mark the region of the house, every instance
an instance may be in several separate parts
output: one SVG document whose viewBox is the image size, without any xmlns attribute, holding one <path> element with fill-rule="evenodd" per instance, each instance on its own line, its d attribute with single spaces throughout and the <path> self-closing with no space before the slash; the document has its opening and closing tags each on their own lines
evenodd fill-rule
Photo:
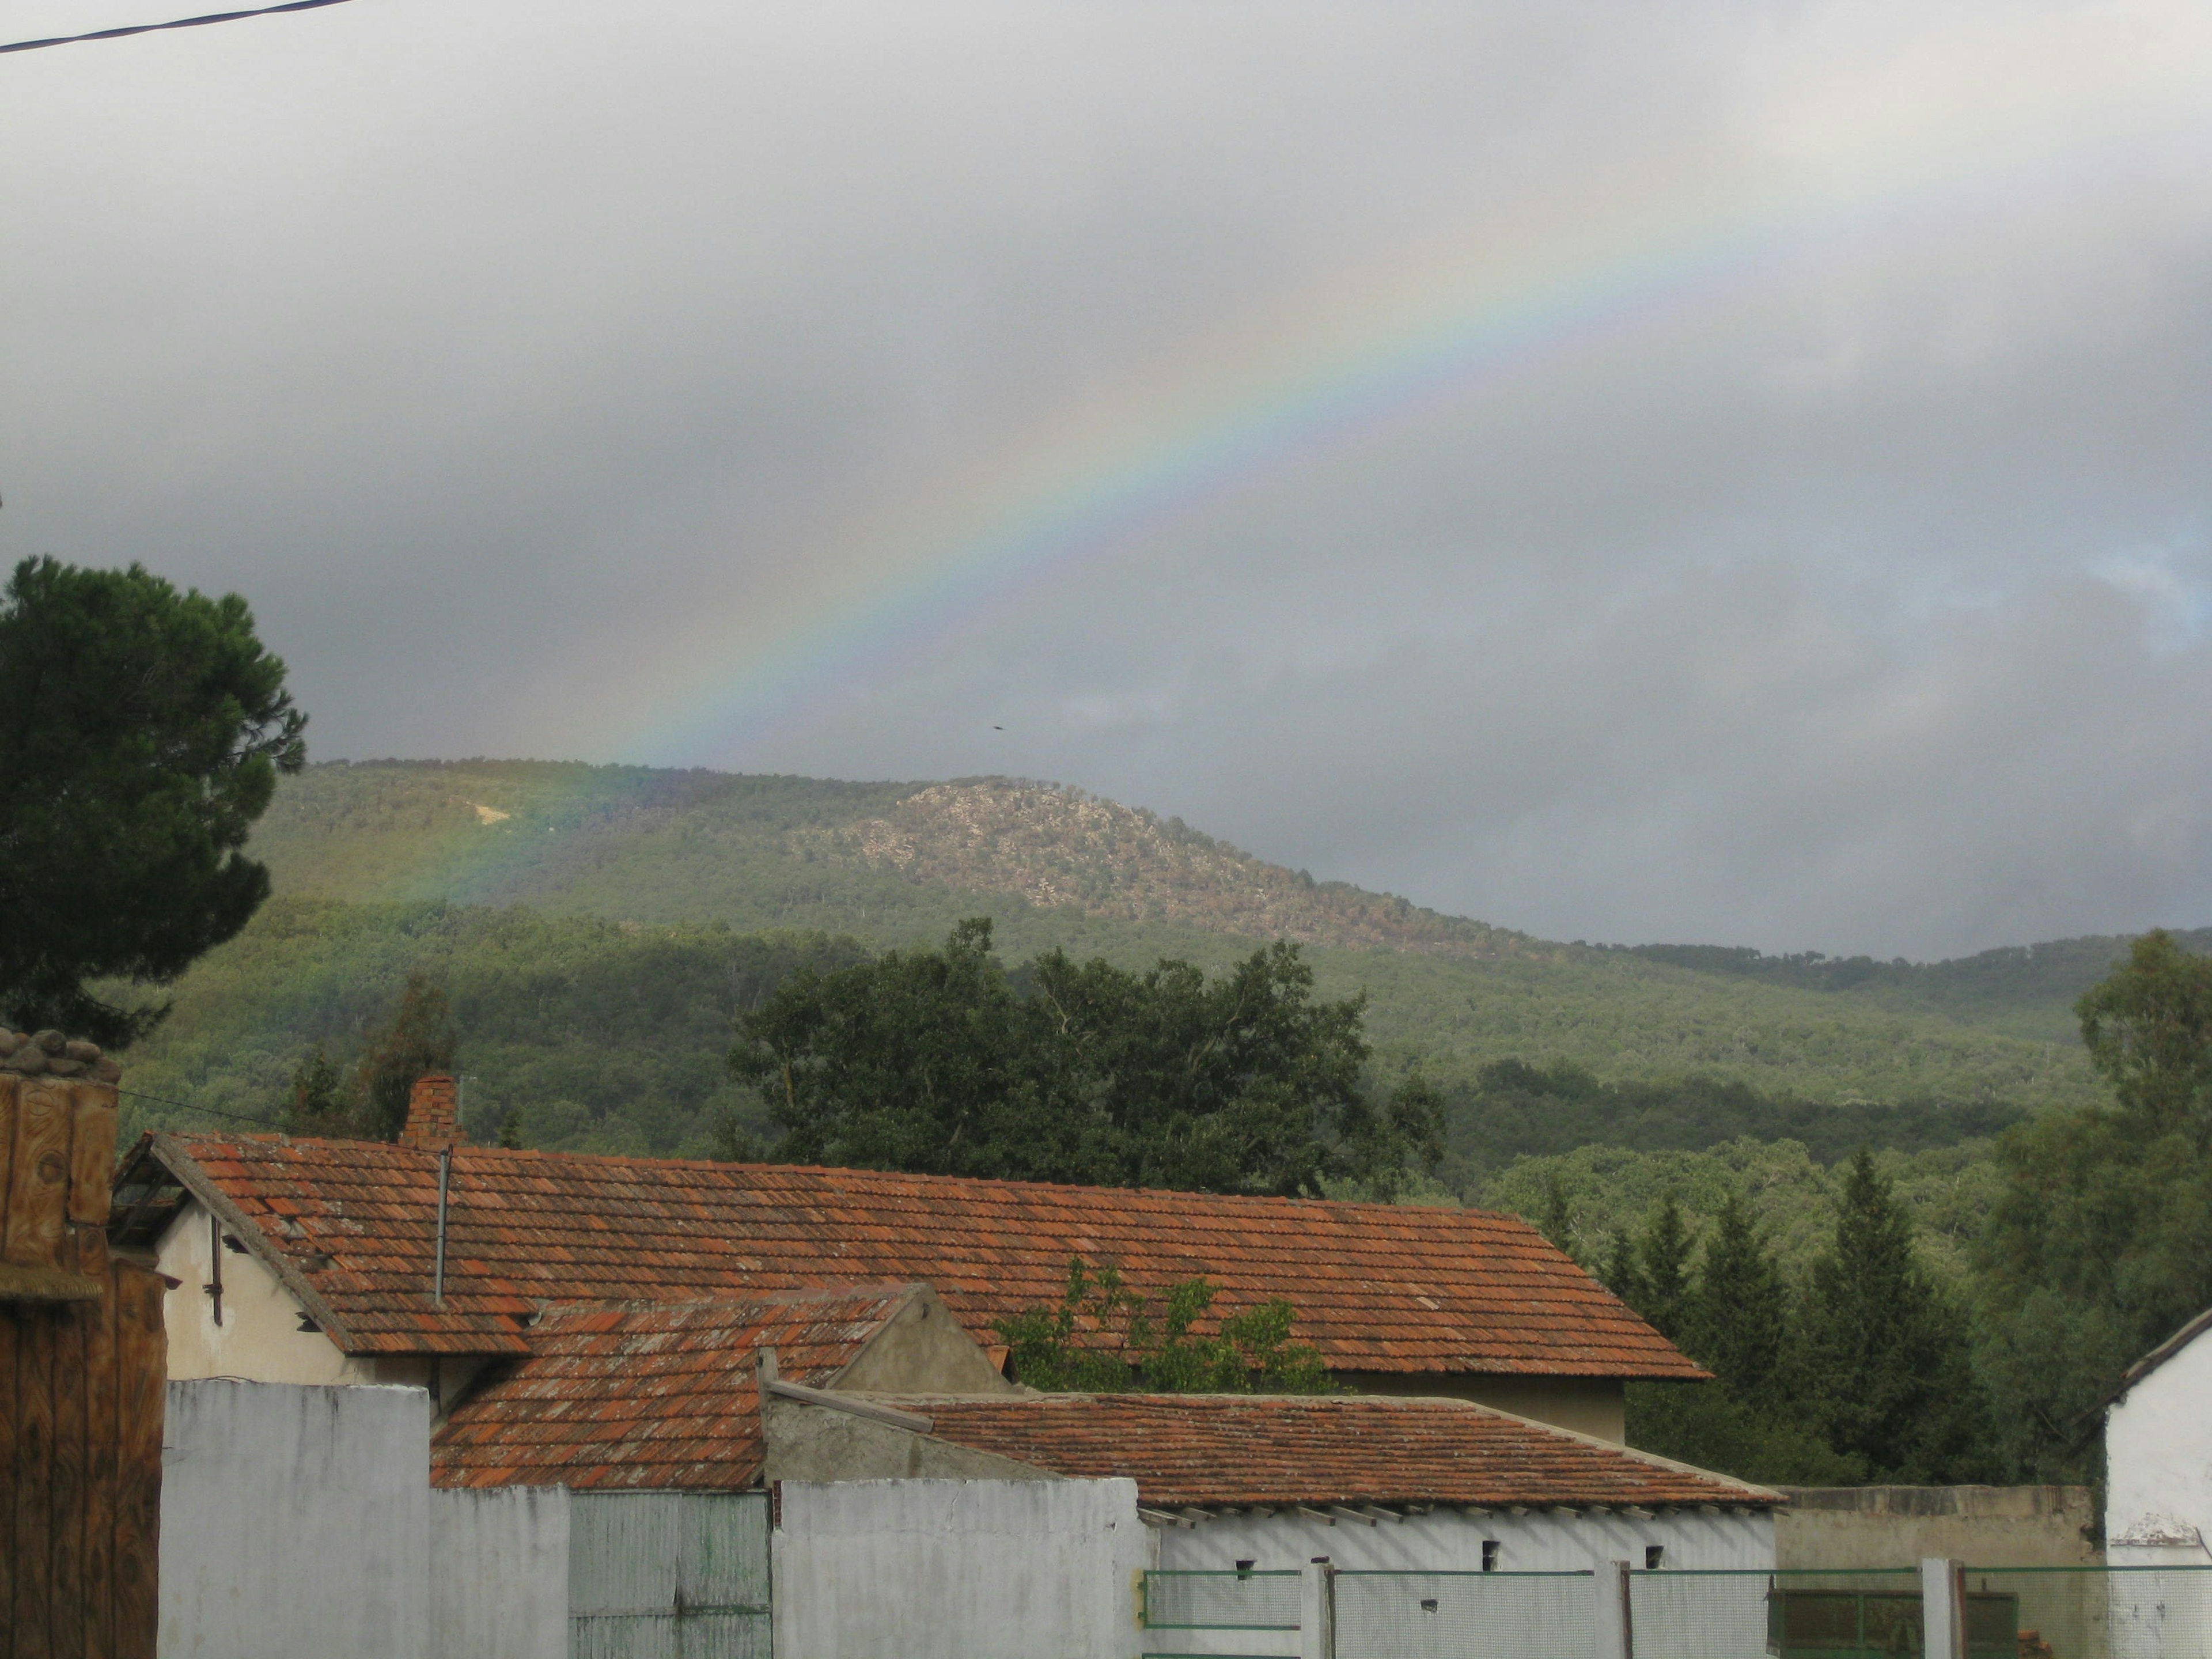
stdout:
<svg viewBox="0 0 2212 1659">
<path fill-rule="evenodd" d="M 1701 1379 L 1705 1374 L 1523 1221 L 1480 1211 L 1173 1192 L 1114 1190 L 880 1172 L 508 1151 L 459 1145 L 450 1078 L 421 1082 L 399 1145 L 220 1134 L 146 1136 L 116 1178 L 116 1242 L 150 1250 L 176 1287 L 167 1300 L 171 1375 L 313 1383 L 406 1382 L 427 1387 L 441 1410 L 488 1363 L 529 1357 L 540 1313 L 559 1304 L 685 1301 L 861 1284 L 927 1283 L 967 1334 L 989 1349 L 994 1321 L 1060 1298 L 1071 1258 L 1117 1266 L 1131 1285 L 1151 1292 L 1202 1274 L 1216 1285 L 1220 1312 L 1281 1297 L 1297 1309 L 1297 1335 L 1319 1347 L 1338 1382 L 1362 1393 L 1453 1397 L 1617 1443 L 1624 1437 L 1624 1385 L 1638 1378 Z"/>
<path fill-rule="evenodd" d="M 2130 1368 L 2108 1407 L 2106 1422 L 2106 1484 L 2105 1525 L 2107 1558 L 2114 1566 L 2204 1565 L 2212 1562 L 2212 1309 L 2194 1317 Z"/>
</svg>

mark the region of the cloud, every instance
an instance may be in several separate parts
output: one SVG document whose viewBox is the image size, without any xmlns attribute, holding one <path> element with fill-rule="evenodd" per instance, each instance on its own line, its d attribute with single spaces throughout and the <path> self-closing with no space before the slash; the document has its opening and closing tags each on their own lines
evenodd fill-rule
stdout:
<svg viewBox="0 0 2212 1659">
<path fill-rule="evenodd" d="M 2203 612 L 2212 249 L 2212 32 L 2190 3 L 1692 3 L 1622 10 L 1601 32 L 1556 9 L 1210 4 L 588 8 L 376 4 L 1 60 L 0 182 L 13 205 L 0 270 L 0 552 L 148 563 L 250 598 L 293 669 L 319 754 L 574 754 L 905 777 L 1004 770 L 1060 777 L 1211 827 L 1267 855 L 1549 934 L 1919 953 L 2206 915 Z M 1044 535 L 1044 553 L 966 586 L 933 586 L 1048 484 L 1074 498 L 1183 434 L 1254 432 L 1413 342 L 1494 316 L 1510 346 L 1312 440 L 1257 450 L 1121 536 Z M 124 21 L 123 0 L 22 0 L 21 32 Z M 906 591 L 954 596 L 875 634 L 852 619 Z M 811 639 L 766 699 L 714 700 Z"/>
</svg>

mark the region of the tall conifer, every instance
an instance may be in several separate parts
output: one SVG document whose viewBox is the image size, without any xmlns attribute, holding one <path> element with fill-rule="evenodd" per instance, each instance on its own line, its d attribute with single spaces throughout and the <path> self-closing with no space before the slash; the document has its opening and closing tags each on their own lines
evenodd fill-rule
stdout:
<svg viewBox="0 0 2212 1659">
<path fill-rule="evenodd" d="M 1780 1273 L 1741 1195 L 1731 1191 L 1718 1211 L 1686 1323 L 1686 1338 L 1693 1357 L 1710 1369 L 1735 1397 L 1747 1403 L 1772 1403 L 1788 1340 L 1789 1296 Z"/>
<path fill-rule="evenodd" d="M 1672 1341 L 1683 1337 L 1690 1297 L 1692 1241 L 1675 1195 L 1668 1194 L 1644 1233 L 1638 1249 L 1642 1303 L 1635 1304 L 1654 1327 Z"/>
</svg>

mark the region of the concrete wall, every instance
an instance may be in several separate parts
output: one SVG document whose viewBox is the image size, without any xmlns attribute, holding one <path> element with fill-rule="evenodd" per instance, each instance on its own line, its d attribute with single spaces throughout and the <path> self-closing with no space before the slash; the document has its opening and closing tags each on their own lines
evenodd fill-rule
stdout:
<svg viewBox="0 0 2212 1659">
<path fill-rule="evenodd" d="M 222 1324 L 215 1322 L 215 1301 L 204 1288 L 214 1280 L 217 1249 L 208 1210 L 195 1201 L 186 1203 L 159 1240 L 155 1265 L 179 1285 L 166 1295 L 164 1309 L 171 1379 L 236 1378 L 310 1385 L 371 1383 L 380 1380 L 369 1361 L 350 1358 L 319 1332 L 301 1330 L 301 1307 L 279 1280 L 255 1256 L 221 1248 Z"/>
<path fill-rule="evenodd" d="M 1116 1480 L 785 1482 L 774 1544 L 776 1591 L 775 1653 L 782 1659 L 1128 1659 L 1141 1650 L 1133 1597 L 1136 1574 L 1151 1564 L 1152 1535 L 1137 1517 L 1134 1482 Z"/>
<path fill-rule="evenodd" d="M 1018 1393 L 965 1329 L 962 1328 L 933 1289 L 924 1285 L 870 1339 L 854 1359 L 821 1386 L 852 1392 L 988 1395 Z"/>
<path fill-rule="evenodd" d="M 1337 1382 L 1358 1393 L 1404 1396 L 1442 1397 L 1465 1400 L 1618 1443 L 1625 1443 L 1625 1385 L 1620 1378 L 1504 1376 L 1464 1373 L 1414 1373 L 1340 1371 L 1333 1374 Z"/>
<path fill-rule="evenodd" d="M 2094 1496 L 2086 1486 L 1783 1488 L 1793 1501 L 1778 1521 L 1778 1565 L 1783 1568 L 1912 1568 L 1927 1558 L 1948 1558 L 1984 1566 L 2071 1566 L 2099 1564 Z"/>
<path fill-rule="evenodd" d="M 310 1389 L 237 1381 L 201 1380 L 168 1384 L 161 1500 L 158 1653 L 170 1659 L 422 1659 L 428 1650 L 430 1531 L 428 1476 L 428 1402 L 421 1390 L 365 1387 Z"/>
<path fill-rule="evenodd" d="M 767 1403 L 764 1427 L 764 1479 L 770 1483 L 789 1480 L 830 1481 L 935 1479 L 976 1479 L 1002 1480 L 1058 1480 L 1059 1474 L 1003 1455 L 957 1444 L 866 1416 L 772 1395 Z"/>
<path fill-rule="evenodd" d="M 1771 1570 L 1777 1564 L 1774 1522 L 1768 1516 L 1675 1510 L 1642 1522 L 1618 1515 L 1567 1516 L 1544 1510 L 1518 1516 L 1499 1510 L 1481 1517 L 1441 1508 L 1428 1515 L 1371 1524 L 1340 1520 L 1335 1524 L 1292 1514 L 1231 1516 L 1159 1532 L 1158 1566 L 1174 1570 L 1229 1570 L 1247 1560 L 1261 1571 L 1302 1567 L 1316 1556 L 1328 1556 L 1340 1570 L 1480 1571 L 1486 1539 L 1498 1542 L 1498 1570 L 1516 1572 L 1586 1570 L 1618 1559 L 1642 1567 L 1647 1546 L 1660 1545 L 1668 1568 Z"/>
<path fill-rule="evenodd" d="M 499 1488 L 479 1491 L 432 1490 L 428 1495 L 432 1542 L 429 1564 L 429 1627 L 435 1638 L 432 1653 L 458 1659 L 567 1659 L 569 1649 L 569 1556 L 573 1495 L 565 1488 Z"/>
<path fill-rule="evenodd" d="M 2129 1389 L 2109 1410 L 2106 1427 L 2107 1485 L 2105 1520 L 2108 1551 L 2114 1564 L 2160 1565 L 2212 1559 L 2205 1546 L 2212 1541 L 2212 1334 L 2188 1343 Z"/>
</svg>

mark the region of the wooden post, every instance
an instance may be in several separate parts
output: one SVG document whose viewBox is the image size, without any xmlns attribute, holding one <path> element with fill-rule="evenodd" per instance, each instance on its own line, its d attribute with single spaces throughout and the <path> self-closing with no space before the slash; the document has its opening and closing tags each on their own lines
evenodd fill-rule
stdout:
<svg viewBox="0 0 2212 1659">
<path fill-rule="evenodd" d="M 101 1282 L 106 1293 L 85 1327 L 84 1416 L 87 1451 L 84 1563 L 85 1659 L 112 1659 L 115 1501 L 118 1470 L 116 1390 L 117 1368 L 115 1325 L 118 1316 L 117 1273 L 107 1255 L 105 1234 L 96 1228 L 80 1228 L 78 1271 Z"/>
<path fill-rule="evenodd" d="M 55 1268 L 60 1265 L 70 1176 L 70 1142 L 75 1104 L 65 1085 L 41 1079 L 24 1079 L 17 1085 L 12 1168 L 9 1171 L 8 1213 L 3 1237 L 0 1237 L 0 1261 L 17 1267 Z"/>
<path fill-rule="evenodd" d="M 36 1304 L 21 1310 L 18 1340 L 15 1559 L 16 1573 L 14 1623 L 17 1659 L 51 1659 L 52 1521 L 51 1486 L 53 1421 L 52 1392 L 54 1318 L 50 1308 Z"/>
<path fill-rule="evenodd" d="M 54 1343 L 52 1378 L 54 1423 L 51 1504 L 52 1647 L 58 1659 L 78 1659 L 82 1651 L 83 1603 L 82 1554 L 86 1514 L 85 1492 L 84 1326 L 106 1316 L 102 1302 L 55 1304 L 49 1314 Z"/>
<path fill-rule="evenodd" d="M 162 1438 L 166 1372 L 162 1313 L 163 1282 L 157 1273 L 120 1260 L 114 1264 L 118 1410 L 113 1650 L 117 1659 L 155 1659 L 158 1613 L 157 1579 Z"/>
<path fill-rule="evenodd" d="M 12 1479 L 16 1465 L 17 1376 L 21 1310 L 15 1304 L 0 1303 L 0 1472 Z M 0 1659 L 15 1659 L 14 1617 L 15 1611 L 15 1505 L 12 1498 L 0 1502 Z"/>
</svg>

